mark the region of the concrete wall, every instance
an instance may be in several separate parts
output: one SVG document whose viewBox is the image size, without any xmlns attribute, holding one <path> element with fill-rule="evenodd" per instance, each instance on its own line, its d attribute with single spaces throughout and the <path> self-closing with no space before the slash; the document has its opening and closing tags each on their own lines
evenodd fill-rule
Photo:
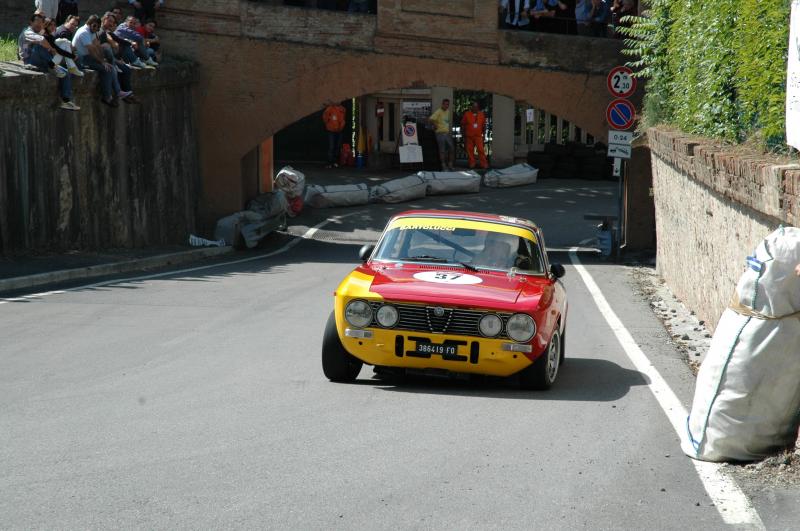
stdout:
<svg viewBox="0 0 800 531">
<path fill-rule="evenodd" d="M 800 216 L 800 166 L 786 166 L 776 159 L 748 153 L 707 140 L 664 129 L 651 129 L 648 134 L 651 149 L 656 212 L 656 225 L 658 241 L 657 268 L 675 294 L 713 328 L 729 302 L 737 281 L 745 267 L 745 259 L 762 239 L 780 225 L 796 225 Z"/>
<path fill-rule="evenodd" d="M 2 65 L 7 74 L 0 78 L 0 253 L 41 248 L 53 249 L 128 247 L 184 242 L 195 225 L 197 197 L 199 193 L 199 174 L 192 91 L 195 66 L 187 63 L 163 65 L 158 71 L 139 71 L 134 73 L 134 90 L 143 103 L 110 108 L 99 102 L 95 74 L 89 73 L 75 85 L 76 103 L 82 107 L 80 112 L 59 110 L 55 79 L 41 74 L 22 73 L 14 76 L 11 65 Z"/>
</svg>

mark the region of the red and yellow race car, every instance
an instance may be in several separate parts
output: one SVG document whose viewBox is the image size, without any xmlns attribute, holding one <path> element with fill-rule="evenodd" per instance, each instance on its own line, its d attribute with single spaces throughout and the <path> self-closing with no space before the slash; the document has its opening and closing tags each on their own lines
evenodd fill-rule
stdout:
<svg viewBox="0 0 800 531">
<path fill-rule="evenodd" d="M 468 212 L 427 210 L 405 212 L 390 219 L 376 246 L 364 246 L 359 254 L 363 263 L 348 275 L 336 289 L 334 310 L 329 319 L 323 337 L 322 360 L 324 375 L 334 382 L 355 381 L 364 363 L 389 370 L 432 370 L 500 376 L 517 375 L 523 389 L 549 389 L 556 380 L 564 355 L 567 296 L 561 280 L 565 267 L 549 263 L 541 230 L 532 222 L 519 218 Z"/>
</svg>

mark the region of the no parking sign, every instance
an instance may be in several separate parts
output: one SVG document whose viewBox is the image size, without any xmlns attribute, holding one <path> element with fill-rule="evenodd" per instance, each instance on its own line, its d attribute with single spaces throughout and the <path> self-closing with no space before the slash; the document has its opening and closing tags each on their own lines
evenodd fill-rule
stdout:
<svg viewBox="0 0 800 531">
<path fill-rule="evenodd" d="M 613 129 L 620 130 L 627 130 L 632 126 L 635 120 L 635 108 L 628 100 L 622 99 L 616 99 L 609 104 L 606 113 L 607 122 Z"/>
</svg>

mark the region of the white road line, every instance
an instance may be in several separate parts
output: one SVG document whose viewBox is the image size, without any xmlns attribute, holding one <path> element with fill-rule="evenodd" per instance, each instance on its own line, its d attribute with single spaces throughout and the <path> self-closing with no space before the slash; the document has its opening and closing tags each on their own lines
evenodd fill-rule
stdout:
<svg viewBox="0 0 800 531">
<path fill-rule="evenodd" d="M 23 302 L 44 297 L 51 295 L 60 294 L 116 284 L 153 279 L 172 275 L 176 275 L 243 263 L 264 259 L 286 252 L 304 240 L 313 238 L 317 231 L 329 223 L 337 221 L 352 214 L 329 218 L 309 229 L 302 235 L 274 251 L 247 258 L 231 261 L 153 274 L 134 277 L 122 278 L 79 286 L 62 290 L 43 292 L 31 294 L 13 298 L 6 298 L 0 299 L 0 305 L 15 302 Z"/>
<path fill-rule="evenodd" d="M 678 435 L 681 439 L 685 436 L 687 412 L 683 405 L 652 363 L 640 348 L 611 307 L 587 270 L 581 263 L 574 249 L 570 251 L 570 259 L 593 298 L 598 308 L 636 369 L 647 376 L 650 381 L 648 386 Z M 707 492 L 725 523 L 731 525 L 744 526 L 748 529 L 765 529 L 763 522 L 749 500 L 733 479 L 723 471 L 720 464 L 691 460 Z"/>
</svg>

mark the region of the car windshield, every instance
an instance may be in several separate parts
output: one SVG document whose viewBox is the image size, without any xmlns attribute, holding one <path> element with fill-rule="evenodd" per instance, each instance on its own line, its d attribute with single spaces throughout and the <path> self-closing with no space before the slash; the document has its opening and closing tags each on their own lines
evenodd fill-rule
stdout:
<svg viewBox="0 0 800 531">
<path fill-rule="evenodd" d="M 514 267 L 527 274 L 543 274 L 544 269 L 540 251 L 536 242 L 516 235 L 498 231 L 461 228 L 435 228 L 396 227 L 387 230 L 373 258 L 377 260 L 459 264 L 469 269 L 486 269 L 507 271 Z"/>
</svg>

